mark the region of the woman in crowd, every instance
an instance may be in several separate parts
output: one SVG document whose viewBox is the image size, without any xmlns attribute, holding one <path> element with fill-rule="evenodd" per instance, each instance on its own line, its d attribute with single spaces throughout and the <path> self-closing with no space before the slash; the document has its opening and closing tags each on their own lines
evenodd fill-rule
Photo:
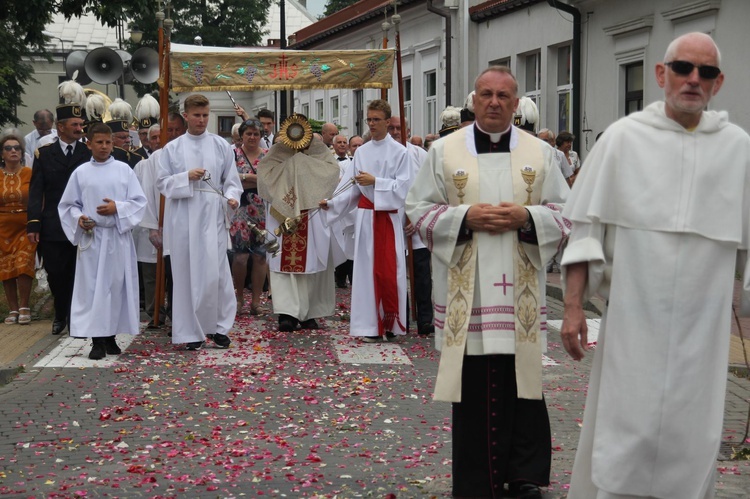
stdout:
<svg viewBox="0 0 750 499">
<path fill-rule="evenodd" d="M 31 320 L 29 304 L 35 265 L 35 255 L 36 245 L 27 240 L 26 231 L 28 193 L 32 169 L 23 165 L 25 152 L 24 139 L 15 134 L 8 134 L 0 138 L 0 150 L 2 154 L 0 196 L 0 275 L 10 311 L 4 322 L 8 324 L 29 324 Z"/>
<path fill-rule="evenodd" d="M 568 180 L 571 186 L 578 174 L 581 165 L 580 160 L 576 152 L 572 150 L 572 146 L 575 136 L 567 131 L 561 131 L 555 140 L 556 145 L 558 150 L 562 151 L 564 153 L 567 160 L 573 171 L 573 173 Z"/>
<path fill-rule="evenodd" d="M 235 148 L 236 163 L 244 190 L 240 206 L 235 213 L 230 229 L 233 250 L 232 273 L 236 293 L 238 314 L 240 314 L 244 303 L 244 285 L 247 272 L 248 257 L 252 254 L 251 285 L 252 296 L 250 312 L 254 316 L 265 312 L 260 305 L 260 300 L 268 270 L 265 251 L 262 246 L 264 242 L 255 238 L 248 224 L 253 223 L 263 230 L 265 226 L 265 211 L 263 202 L 258 195 L 257 186 L 257 165 L 267 151 L 259 146 L 262 135 L 262 125 L 259 120 L 251 118 L 243 122 L 238 129 L 242 144 Z"/>
</svg>

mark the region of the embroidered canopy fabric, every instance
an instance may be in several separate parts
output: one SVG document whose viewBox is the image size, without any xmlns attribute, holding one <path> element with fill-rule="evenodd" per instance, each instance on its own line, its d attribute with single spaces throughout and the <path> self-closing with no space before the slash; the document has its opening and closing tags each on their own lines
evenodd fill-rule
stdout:
<svg viewBox="0 0 750 499">
<path fill-rule="evenodd" d="M 176 92 L 195 91 L 238 91 L 331 88 L 388 88 L 392 87 L 395 51 L 391 49 L 377 50 L 302 51 L 284 50 L 257 50 L 225 49 L 220 51 L 207 47 L 195 47 L 206 51 L 181 51 L 173 49 L 170 55 L 172 90 Z"/>
</svg>

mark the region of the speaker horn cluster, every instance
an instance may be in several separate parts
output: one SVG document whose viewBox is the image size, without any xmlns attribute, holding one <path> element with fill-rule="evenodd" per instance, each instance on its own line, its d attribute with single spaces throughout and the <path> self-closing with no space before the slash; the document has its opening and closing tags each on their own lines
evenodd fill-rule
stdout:
<svg viewBox="0 0 750 499">
<path fill-rule="evenodd" d="M 105 47 L 100 47 L 89 52 L 81 50 L 72 51 L 67 57 L 65 63 L 65 72 L 68 79 L 75 79 L 79 84 L 84 85 L 93 82 L 101 84 L 110 84 L 122 80 L 127 84 L 134 80 L 144 84 L 154 83 L 159 77 L 159 65 L 158 54 L 155 50 L 148 47 L 142 47 L 136 50 L 132 55 L 124 50 L 115 50 Z"/>
</svg>

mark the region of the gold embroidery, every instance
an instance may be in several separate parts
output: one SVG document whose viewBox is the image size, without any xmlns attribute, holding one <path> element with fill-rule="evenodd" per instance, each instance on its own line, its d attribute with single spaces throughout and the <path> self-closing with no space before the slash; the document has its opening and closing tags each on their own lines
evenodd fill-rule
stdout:
<svg viewBox="0 0 750 499">
<path fill-rule="evenodd" d="M 297 198 L 294 186 L 292 186 L 288 193 L 284 196 L 283 201 L 291 207 L 293 208 L 295 205 Z"/>
</svg>

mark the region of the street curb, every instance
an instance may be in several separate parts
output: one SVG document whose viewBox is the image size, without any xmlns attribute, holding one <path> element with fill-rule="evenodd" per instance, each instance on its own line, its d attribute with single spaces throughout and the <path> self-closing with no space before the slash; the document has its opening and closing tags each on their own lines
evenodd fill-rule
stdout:
<svg viewBox="0 0 750 499">
<path fill-rule="evenodd" d="M 24 366 L 17 366 L 12 368 L 4 368 L 0 369 L 0 386 L 6 385 L 12 381 L 19 374 L 24 371 Z"/>
<path fill-rule="evenodd" d="M 605 305 L 601 299 L 595 297 L 583 304 L 583 309 L 601 316 L 603 314 Z M 548 282 L 546 286 L 546 295 L 563 303 L 564 293 L 562 288 L 554 284 Z"/>
</svg>

